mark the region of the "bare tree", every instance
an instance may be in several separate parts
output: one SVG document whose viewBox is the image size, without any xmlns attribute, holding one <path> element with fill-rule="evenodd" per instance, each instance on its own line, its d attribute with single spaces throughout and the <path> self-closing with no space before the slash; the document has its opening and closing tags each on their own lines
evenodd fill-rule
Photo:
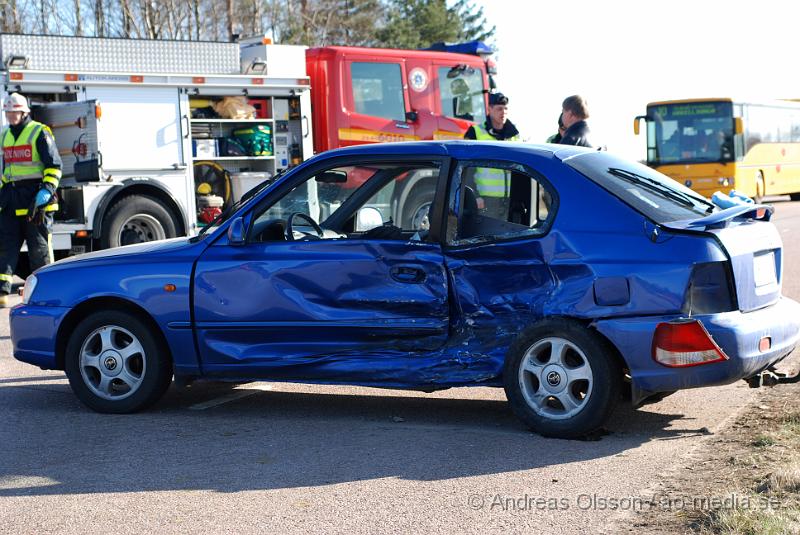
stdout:
<svg viewBox="0 0 800 535">
<path fill-rule="evenodd" d="M 200 0 L 192 0 L 193 4 L 194 22 L 195 36 L 195 40 L 200 40 Z"/>
<path fill-rule="evenodd" d="M 0 22 L 0 26 L 4 32 L 17 33 L 22 31 L 17 3 L 17 0 L 9 0 L 2 3 L 2 19 Z"/>
<path fill-rule="evenodd" d="M 74 9 L 75 23 L 74 28 L 74 32 L 76 36 L 83 36 L 83 24 L 81 12 L 81 0 L 73 0 Z"/>
<path fill-rule="evenodd" d="M 104 37 L 106 33 L 105 31 L 106 27 L 106 18 L 103 0 L 95 0 L 95 7 L 94 11 L 95 19 L 95 35 L 99 37 Z"/>
<path fill-rule="evenodd" d="M 234 41 L 234 0 L 227 0 L 226 7 L 228 38 L 230 42 Z"/>
</svg>

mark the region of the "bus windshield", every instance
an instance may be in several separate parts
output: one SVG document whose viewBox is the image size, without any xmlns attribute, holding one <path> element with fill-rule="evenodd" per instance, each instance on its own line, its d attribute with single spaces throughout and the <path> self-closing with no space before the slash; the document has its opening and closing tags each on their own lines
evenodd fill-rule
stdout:
<svg viewBox="0 0 800 535">
<path fill-rule="evenodd" d="M 732 102 L 695 102 L 658 105 L 649 106 L 647 117 L 647 163 L 653 165 L 672 163 L 728 162 L 734 160 L 733 125 Z"/>
</svg>

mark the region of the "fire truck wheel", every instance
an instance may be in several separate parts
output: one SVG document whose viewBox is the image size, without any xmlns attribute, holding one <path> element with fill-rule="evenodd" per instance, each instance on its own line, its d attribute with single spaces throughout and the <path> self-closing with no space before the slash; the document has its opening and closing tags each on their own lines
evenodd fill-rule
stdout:
<svg viewBox="0 0 800 535">
<path fill-rule="evenodd" d="M 103 223 L 104 230 L 101 240 L 102 249 L 169 238 L 176 237 L 177 224 L 169 209 L 160 201 L 154 198 L 140 195 L 130 195 L 120 199 L 109 209 L 104 218 Z"/>
<path fill-rule="evenodd" d="M 402 209 L 402 220 L 400 225 L 403 229 L 410 230 L 428 230 L 430 225 L 428 214 L 435 191 L 435 184 L 425 183 L 419 183 L 413 187 L 404 203 Z"/>
</svg>

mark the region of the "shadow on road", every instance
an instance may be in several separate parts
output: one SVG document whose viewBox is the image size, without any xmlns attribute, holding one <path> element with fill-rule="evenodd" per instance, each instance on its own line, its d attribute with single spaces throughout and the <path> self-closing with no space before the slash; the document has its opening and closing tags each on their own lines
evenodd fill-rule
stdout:
<svg viewBox="0 0 800 535">
<path fill-rule="evenodd" d="M 223 492 L 315 486 L 380 478 L 432 481 L 509 472 L 613 456 L 651 440 L 677 438 L 704 432 L 678 414 L 663 414 L 621 405 L 610 423 L 611 434 L 596 443 L 547 439 L 528 432 L 509 411 L 501 393 L 496 400 L 391 395 L 359 395 L 266 391 L 204 411 L 186 410 L 199 398 L 229 392 L 231 388 L 211 385 L 183 390 L 173 389 L 153 411 L 135 415 L 100 415 L 86 409 L 71 395 L 67 384 L 51 384 L 35 388 L 11 385 L 0 388 L 0 403 L 4 408 L 0 430 L 0 496 L 49 495 L 194 489 L 207 489 Z"/>
</svg>

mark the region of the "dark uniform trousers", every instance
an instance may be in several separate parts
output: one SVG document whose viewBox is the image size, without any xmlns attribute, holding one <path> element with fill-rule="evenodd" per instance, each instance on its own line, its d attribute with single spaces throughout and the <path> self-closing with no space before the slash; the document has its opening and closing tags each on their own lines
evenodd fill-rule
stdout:
<svg viewBox="0 0 800 535">
<path fill-rule="evenodd" d="M 19 252 L 24 240 L 28 247 L 28 255 L 31 272 L 52 262 L 52 250 L 50 239 L 53 222 L 53 212 L 39 214 L 36 222 L 28 221 L 27 216 L 16 216 L 13 210 L 1 210 L 0 215 L 0 273 L 13 274 L 19 258 Z M 0 286 L 0 294 L 7 294 L 11 292 L 11 280 L 3 280 Z M 8 183 L 5 187 L 9 187 Z"/>
</svg>

